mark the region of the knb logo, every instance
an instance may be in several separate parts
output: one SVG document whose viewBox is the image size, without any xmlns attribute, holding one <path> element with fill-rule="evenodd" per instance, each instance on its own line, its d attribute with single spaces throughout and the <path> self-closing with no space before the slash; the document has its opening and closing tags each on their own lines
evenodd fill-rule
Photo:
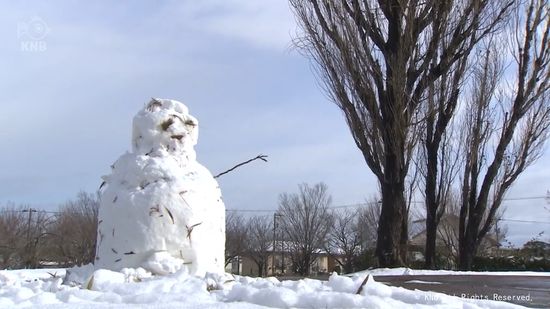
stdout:
<svg viewBox="0 0 550 309">
<path fill-rule="evenodd" d="M 47 45 L 45 39 L 49 33 L 50 29 L 47 25 L 41 18 L 37 17 L 32 17 L 26 22 L 22 22 L 18 23 L 17 31 L 18 37 L 21 40 L 20 45 L 21 51 L 30 52 L 41 52 L 47 50 Z"/>
</svg>

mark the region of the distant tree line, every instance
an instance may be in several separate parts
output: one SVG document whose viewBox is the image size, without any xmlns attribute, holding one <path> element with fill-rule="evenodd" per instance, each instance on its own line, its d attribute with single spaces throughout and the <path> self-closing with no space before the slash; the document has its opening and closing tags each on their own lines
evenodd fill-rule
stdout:
<svg viewBox="0 0 550 309">
<path fill-rule="evenodd" d="M 376 198 L 359 207 L 341 208 L 333 208 L 327 186 L 323 182 L 313 185 L 305 184 L 299 185 L 297 193 L 284 193 L 279 196 L 279 206 L 274 215 L 245 217 L 241 214 L 229 211 L 226 217 L 226 265 L 240 257 L 247 257 L 254 261 L 258 268 L 258 274 L 262 276 L 268 273 L 267 265 L 274 251 L 283 251 L 288 261 L 282 266 L 293 273 L 308 277 L 319 253 L 327 254 L 333 258 L 341 272 L 348 273 L 379 265 L 374 258 L 375 244 L 381 205 Z M 335 269 L 328 269 L 329 273 Z M 414 217 L 410 216 L 409 221 Z"/>
<path fill-rule="evenodd" d="M 76 198 L 61 205 L 57 211 L 52 212 L 34 209 L 27 205 L 17 205 L 9 203 L 0 209 L 0 269 L 35 268 L 51 265 L 66 267 L 91 263 L 95 256 L 95 250 L 97 227 L 97 218 L 99 203 L 98 195 L 84 192 L 80 192 Z"/>
</svg>

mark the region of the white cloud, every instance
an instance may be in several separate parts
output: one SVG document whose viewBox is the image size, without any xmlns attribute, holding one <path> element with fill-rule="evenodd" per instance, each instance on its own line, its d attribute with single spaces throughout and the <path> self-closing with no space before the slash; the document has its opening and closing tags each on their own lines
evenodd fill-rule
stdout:
<svg viewBox="0 0 550 309">
<path fill-rule="evenodd" d="M 169 6 L 163 9 L 178 14 L 180 22 L 198 31 L 203 31 L 230 39 L 240 40 L 257 47 L 278 50 L 284 50 L 290 46 L 291 37 L 296 25 L 292 14 L 286 1 L 276 0 L 207 0 L 205 1 L 186 1 L 179 3 L 176 8 Z"/>
</svg>

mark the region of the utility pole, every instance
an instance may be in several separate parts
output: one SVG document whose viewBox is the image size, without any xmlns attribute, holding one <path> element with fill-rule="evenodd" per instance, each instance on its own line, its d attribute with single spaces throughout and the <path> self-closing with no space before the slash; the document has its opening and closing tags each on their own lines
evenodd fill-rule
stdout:
<svg viewBox="0 0 550 309">
<path fill-rule="evenodd" d="M 274 213 L 273 220 L 273 236 L 272 255 L 272 275 L 275 275 L 275 269 L 276 271 L 275 262 L 275 253 L 277 233 L 276 234 L 277 228 L 277 219 L 278 217 L 282 217 L 282 215 L 277 213 Z M 282 265 L 282 271 L 284 271 L 284 253 L 282 247 L 282 243 L 281 245 Z"/>
<path fill-rule="evenodd" d="M 27 236 L 26 254 L 27 256 L 27 266 L 31 266 L 31 230 L 32 214 L 33 212 L 37 212 L 38 211 L 32 208 L 28 208 L 30 209 L 22 210 L 22 212 L 28 212 L 28 217 Z"/>
<path fill-rule="evenodd" d="M 284 274 L 285 272 L 285 257 L 284 238 L 284 233 L 283 236 L 280 230 L 279 233 L 279 238 L 281 253 L 281 273 Z M 275 216 L 280 218 L 284 215 L 278 214 L 276 212 Z"/>
<path fill-rule="evenodd" d="M 280 237 L 281 251 L 282 267 L 281 271 L 284 276 L 285 270 L 285 248 L 284 243 L 285 245 L 284 238 L 285 237 Z"/>
<path fill-rule="evenodd" d="M 275 232 L 277 229 L 277 213 L 274 213 L 273 216 L 273 245 L 271 248 L 271 275 L 274 276 L 275 276 Z"/>
</svg>

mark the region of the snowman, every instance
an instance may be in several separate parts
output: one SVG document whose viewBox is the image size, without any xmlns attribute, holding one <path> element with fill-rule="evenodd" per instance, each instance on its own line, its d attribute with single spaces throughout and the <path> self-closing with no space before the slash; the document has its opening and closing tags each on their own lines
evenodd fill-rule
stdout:
<svg viewBox="0 0 550 309">
<path fill-rule="evenodd" d="M 95 266 L 117 271 L 126 268 L 142 267 L 156 274 L 166 274 L 185 269 L 191 274 L 201 276 L 208 272 L 221 274 L 224 270 L 225 222 L 225 209 L 218 184 L 209 171 L 196 161 L 195 147 L 198 137 L 198 120 L 190 115 L 186 105 L 173 100 L 153 99 L 133 118 L 132 151 L 122 155 L 112 166 L 111 174 L 103 177 L 100 207 L 98 217 L 98 227 Z"/>
</svg>

